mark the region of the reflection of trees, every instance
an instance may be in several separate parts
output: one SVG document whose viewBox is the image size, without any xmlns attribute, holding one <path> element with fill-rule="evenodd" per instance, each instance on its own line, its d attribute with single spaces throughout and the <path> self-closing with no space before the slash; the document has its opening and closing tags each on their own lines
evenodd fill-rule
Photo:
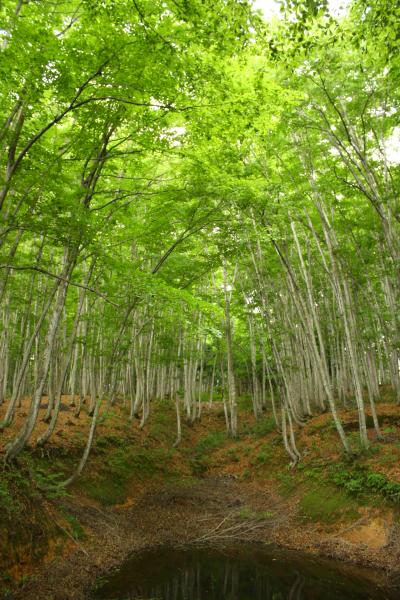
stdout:
<svg viewBox="0 0 400 600">
<path fill-rule="evenodd" d="M 305 579 L 301 574 L 297 573 L 295 582 L 294 583 L 291 588 L 290 592 L 288 596 L 288 600 L 301 600 L 303 597 L 302 591 L 305 583 Z"/>
<path fill-rule="evenodd" d="M 303 590 L 306 580 L 297 572 L 293 583 L 283 582 L 273 577 L 273 572 L 269 573 L 265 569 L 253 568 L 245 568 L 241 565 L 227 561 L 214 570 L 208 566 L 206 567 L 199 561 L 181 569 L 167 581 L 149 586 L 147 590 L 143 588 L 132 590 L 129 598 L 134 599 L 143 598 L 154 600 L 304 600 Z"/>
</svg>

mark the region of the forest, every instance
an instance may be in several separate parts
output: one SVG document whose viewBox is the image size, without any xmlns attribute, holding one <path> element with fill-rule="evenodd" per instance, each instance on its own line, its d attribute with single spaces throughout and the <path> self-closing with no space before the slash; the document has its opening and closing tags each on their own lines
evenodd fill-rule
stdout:
<svg viewBox="0 0 400 600">
<path fill-rule="evenodd" d="M 400 353 L 400 121 L 400 7 L 392 0 L 355 0 L 341 4 L 324 0 L 286 0 L 281 3 L 241 0 L 1 0 L 0 5 L 0 471 L 1 529 L 25 514 L 21 507 L 33 490 L 44 503 L 59 502 L 95 471 L 102 438 L 114 435 L 117 420 L 123 434 L 117 443 L 128 451 L 167 418 L 168 452 L 187 452 L 199 430 L 237 452 L 251 426 L 281 458 L 271 469 L 286 478 L 305 477 L 316 454 L 332 470 L 338 460 L 346 467 L 331 484 L 351 492 L 383 494 L 388 502 L 400 504 Z M 71 448 L 77 423 L 83 427 L 65 466 L 57 463 L 61 448 Z M 322 442 L 318 454 L 312 434 L 319 425 Z M 149 452 L 157 452 L 166 443 L 162 433 Z M 257 470 L 257 459 L 245 470 L 251 479 Z"/>
</svg>

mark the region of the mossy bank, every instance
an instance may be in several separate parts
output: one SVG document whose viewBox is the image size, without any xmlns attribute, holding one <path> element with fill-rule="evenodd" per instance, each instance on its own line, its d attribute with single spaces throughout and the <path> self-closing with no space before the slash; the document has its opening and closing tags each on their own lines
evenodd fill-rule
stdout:
<svg viewBox="0 0 400 600">
<path fill-rule="evenodd" d="M 2 543 L 1 556 L 2 596 L 28 598 L 41 590 L 50 577 L 55 599 L 65 575 L 60 572 L 60 565 L 75 560 L 88 568 L 78 579 L 72 595 L 64 598 L 79 598 L 93 583 L 93 577 L 121 560 L 135 548 L 147 547 L 167 541 L 206 539 L 214 519 L 226 511 L 237 525 L 238 539 L 248 539 L 248 522 L 252 524 L 253 540 L 268 542 L 382 569 L 392 577 L 396 576 L 399 553 L 399 532 L 400 482 L 396 480 L 389 452 L 398 453 L 397 426 L 392 424 L 386 440 L 374 443 L 368 452 L 356 451 L 351 459 L 338 455 L 334 432 L 327 416 L 308 421 L 307 439 L 317 436 L 318 444 L 311 443 L 297 469 L 290 468 L 278 433 L 268 414 L 257 421 L 244 414 L 238 439 L 231 439 L 225 432 L 223 411 L 217 402 L 205 412 L 201 421 L 184 426 L 182 443 L 175 448 L 174 410 L 167 402 L 160 402 L 145 432 L 127 421 L 123 409 L 103 415 L 90 459 L 82 476 L 67 490 L 59 485 L 73 470 L 83 448 L 81 437 L 57 442 L 44 450 L 34 449 L 20 457 L 18 469 L 3 471 L 0 490 Z M 211 520 L 198 521 L 200 505 L 202 513 L 209 511 Z M 390 415 L 392 406 L 381 406 L 381 412 Z M 355 415 L 347 414 L 349 425 Z M 53 592 L 46 588 L 49 599 Z"/>
</svg>

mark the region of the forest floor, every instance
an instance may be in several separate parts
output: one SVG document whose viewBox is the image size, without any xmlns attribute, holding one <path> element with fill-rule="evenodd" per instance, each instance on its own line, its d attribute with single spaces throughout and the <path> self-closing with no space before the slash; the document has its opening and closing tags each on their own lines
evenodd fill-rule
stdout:
<svg viewBox="0 0 400 600">
<path fill-rule="evenodd" d="M 182 443 L 173 449 L 175 416 L 171 403 L 159 401 L 144 431 L 140 431 L 136 422 L 129 424 L 124 407 L 114 408 L 101 416 L 94 447 L 83 475 L 67 493 L 58 490 L 56 483 L 68 477 L 80 459 L 90 421 L 85 412 L 76 419 L 66 397 L 57 431 L 45 449 L 31 447 L 20 459 L 19 469 L 3 471 L 0 480 L 0 596 L 18 599 L 78 600 L 87 598 L 98 577 L 119 564 L 132 552 L 158 545 L 233 541 L 258 541 L 333 558 L 371 568 L 371 577 L 379 577 L 377 570 L 394 581 L 399 579 L 400 548 L 400 409 L 391 402 L 389 393 L 383 389 L 383 401 L 377 406 L 384 439 L 380 442 L 369 427 L 371 447 L 366 453 L 358 449 L 356 411 L 343 411 L 342 418 L 356 454 L 352 460 L 344 459 L 329 414 L 314 417 L 295 435 L 303 458 L 297 469 L 291 469 L 280 438 L 269 415 L 257 421 L 250 415 L 248 399 L 240 402 L 240 433 L 235 441 L 225 435 L 223 410 L 218 402 L 205 409 L 201 420 L 192 426 L 184 425 Z M 14 432 L 27 408 L 27 398 L 13 427 Z M 13 432 L 7 429 L 2 435 L 2 447 Z"/>
</svg>

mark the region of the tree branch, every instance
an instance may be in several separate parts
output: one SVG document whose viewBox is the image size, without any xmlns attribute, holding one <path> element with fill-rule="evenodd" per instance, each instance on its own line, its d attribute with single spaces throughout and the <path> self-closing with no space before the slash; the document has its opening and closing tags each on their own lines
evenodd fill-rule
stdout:
<svg viewBox="0 0 400 600">
<path fill-rule="evenodd" d="M 18 265 L 20 266 L 0 264 L 0 269 L 6 269 L 22 271 L 27 270 L 33 270 L 53 278 L 66 282 L 70 285 L 87 290 L 102 298 L 106 302 L 117 308 L 120 308 L 120 306 L 108 298 L 102 293 L 92 288 L 76 282 L 71 281 L 71 280 L 50 272 L 40 267 L 32 265 Z"/>
</svg>

